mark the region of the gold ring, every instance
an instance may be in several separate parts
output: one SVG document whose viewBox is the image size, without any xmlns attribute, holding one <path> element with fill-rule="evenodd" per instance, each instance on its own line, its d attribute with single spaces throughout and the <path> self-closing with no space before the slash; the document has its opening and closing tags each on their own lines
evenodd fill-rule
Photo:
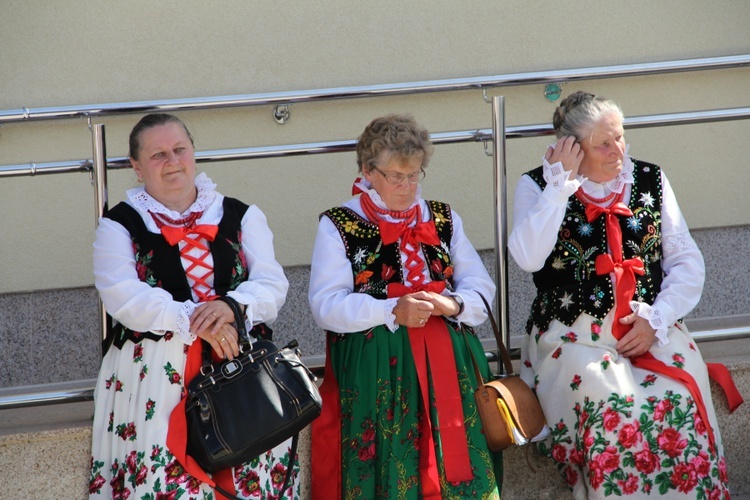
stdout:
<svg viewBox="0 0 750 500">
<path fill-rule="evenodd" d="M 226 340 L 226 338 L 224 337 L 222 337 L 221 342 L 227 341 Z"/>
<path fill-rule="evenodd" d="M 424 324 L 425 323 L 425 319 L 420 319 L 420 324 Z"/>
<path fill-rule="evenodd" d="M 218 317 L 216 313 L 214 312 L 212 312 L 212 314 L 214 317 Z"/>
</svg>

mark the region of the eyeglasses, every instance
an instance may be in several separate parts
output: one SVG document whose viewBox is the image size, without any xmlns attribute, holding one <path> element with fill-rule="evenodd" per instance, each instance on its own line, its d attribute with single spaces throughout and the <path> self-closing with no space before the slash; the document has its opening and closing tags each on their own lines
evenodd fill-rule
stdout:
<svg viewBox="0 0 750 500">
<path fill-rule="evenodd" d="M 382 171 L 377 167 L 373 166 L 372 168 L 379 173 L 385 178 L 386 182 L 393 185 L 397 185 L 403 183 L 404 179 L 408 178 L 408 182 L 411 184 L 417 184 L 422 181 L 425 177 L 425 172 L 422 170 L 408 174 L 409 175 L 398 172 L 391 171 L 387 172 Z"/>
</svg>

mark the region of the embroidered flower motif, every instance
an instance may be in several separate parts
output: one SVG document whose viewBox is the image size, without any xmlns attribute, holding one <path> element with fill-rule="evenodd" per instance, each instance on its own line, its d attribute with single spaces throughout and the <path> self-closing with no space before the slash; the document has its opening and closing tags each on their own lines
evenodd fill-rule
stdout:
<svg viewBox="0 0 750 500">
<path fill-rule="evenodd" d="M 673 361 L 673 365 L 679 368 L 683 368 L 684 367 L 685 359 L 682 354 L 678 353 L 674 353 L 672 357 Z"/>
<path fill-rule="evenodd" d="M 361 264 L 364 259 L 367 255 L 368 254 L 367 249 L 363 247 L 359 247 L 356 252 L 353 258 L 356 265 L 357 264 Z"/>
<path fill-rule="evenodd" d="M 577 230 L 580 235 L 583 236 L 588 236 L 592 234 L 593 230 L 593 226 L 587 222 L 583 222 L 583 223 L 579 225 Z"/>
<path fill-rule="evenodd" d="M 654 374 L 648 374 L 640 385 L 644 387 L 648 387 L 654 384 L 657 378 L 658 377 Z"/>
<path fill-rule="evenodd" d="M 389 266 L 384 263 L 383 265 L 382 263 L 381 275 L 381 279 L 384 281 L 388 281 L 395 273 L 393 267 Z"/>
<path fill-rule="evenodd" d="M 367 283 L 372 275 L 373 275 L 373 272 L 368 270 L 364 270 L 357 274 L 355 278 L 355 285 L 358 285 Z"/>
<path fill-rule="evenodd" d="M 562 352 L 562 348 L 559 347 L 553 352 L 552 357 L 554 359 L 558 359 L 560 356 Z"/>
<path fill-rule="evenodd" d="M 152 419 L 154 415 L 155 411 L 156 402 L 149 398 L 146 404 L 146 418 L 145 418 L 147 421 Z"/>
<path fill-rule="evenodd" d="M 611 363 L 611 356 L 608 354 L 604 354 L 603 359 L 602 363 L 601 361 L 601 366 L 603 370 L 607 370 L 609 366 Z"/>
<path fill-rule="evenodd" d="M 632 216 L 627 219 L 627 224 L 630 229 L 635 230 L 639 230 L 641 227 L 641 220 L 636 216 Z"/>
<path fill-rule="evenodd" d="M 653 207 L 654 205 L 655 200 L 653 196 L 652 196 L 650 192 L 645 192 L 641 194 L 640 201 L 641 204 L 646 207 Z"/>
<path fill-rule="evenodd" d="M 558 270 L 563 270 L 565 266 L 563 261 L 560 257 L 556 257 L 553 261 L 551 265 L 553 269 Z"/>
<path fill-rule="evenodd" d="M 165 372 L 171 384 L 181 384 L 181 377 L 179 373 L 172 366 L 169 362 L 163 367 Z"/>
<path fill-rule="evenodd" d="M 558 299 L 561 303 L 561 307 L 567 309 L 574 303 L 572 295 L 565 292 L 562 297 Z"/>
<path fill-rule="evenodd" d="M 358 225 L 358 221 L 346 221 L 343 226 L 344 231 L 347 233 L 355 234 L 358 229 L 359 229 Z"/>
<path fill-rule="evenodd" d="M 575 375 L 570 386 L 573 391 L 578 390 L 582 381 L 582 379 L 580 375 Z"/>
</svg>

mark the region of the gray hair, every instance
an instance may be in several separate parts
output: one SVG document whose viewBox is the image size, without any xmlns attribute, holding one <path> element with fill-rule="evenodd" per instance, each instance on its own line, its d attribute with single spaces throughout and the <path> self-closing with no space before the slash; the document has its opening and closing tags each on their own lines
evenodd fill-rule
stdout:
<svg viewBox="0 0 750 500">
<path fill-rule="evenodd" d="M 579 142 L 589 135 L 593 127 L 605 116 L 611 113 L 616 113 L 621 119 L 625 118 L 618 104 L 612 101 L 598 97 L 593 94 L 582 91 L 578 91 L 563 99 L 553 114 L 553 124 L 557 137 L 574 136 Z"/>
</svg>

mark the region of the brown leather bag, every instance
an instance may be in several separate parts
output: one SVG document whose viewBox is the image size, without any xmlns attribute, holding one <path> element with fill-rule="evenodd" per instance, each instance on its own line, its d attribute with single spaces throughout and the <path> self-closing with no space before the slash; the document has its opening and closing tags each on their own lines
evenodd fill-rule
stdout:
<svg viewBox="0 0 750 500">
<path fill-rule="evenodd" d="M 546 421 L 541 406 L 536 396 L 528 386 L 514 371 L 509 354 L 502 341 L 500 333 L 488 302 L 482 297 L 495 334 L 499 352 L 505 368 L 505 374 L 495 380 L 484 382 L 475 359 L 471 356 L 478 384 L 474 394 L 475 400 L 489 449 L 495 452 L 500 451 L 514 444 L 522 445 L 530 442 L 545 431 Z"/>
</svg>

